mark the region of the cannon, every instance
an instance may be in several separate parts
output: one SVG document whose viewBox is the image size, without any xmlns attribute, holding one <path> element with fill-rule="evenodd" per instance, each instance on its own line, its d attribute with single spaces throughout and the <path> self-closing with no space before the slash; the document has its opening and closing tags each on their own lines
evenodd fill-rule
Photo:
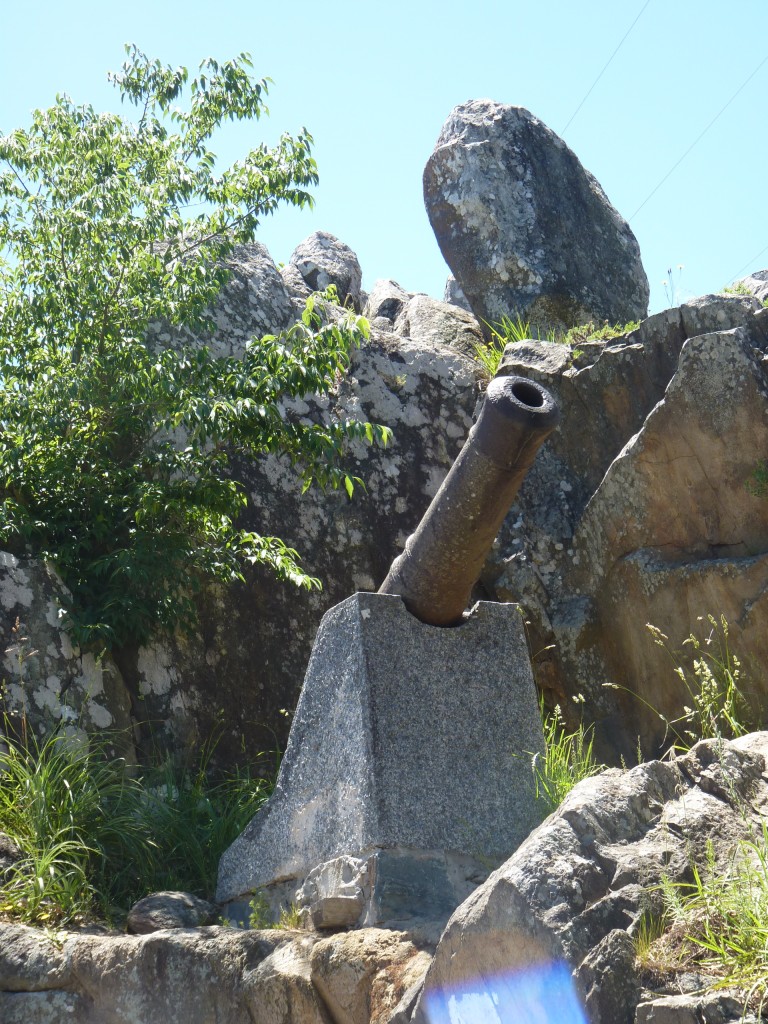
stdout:
<svg viewBox="0 0 768 1024">
<path fill-rule="evenodd" d="M 431 921 L 447 918 L 464 898 L 477 873 L 487 873 L 489 863 L 501 863 L 540 821 L 529 754 L 544 751 L 544 736 L 522 621 L 514 606 L 482 601 L 465 620 L 463 613 L 494 537 L 538 450 L 559 419 L 558 406 L 539 384 L 511 375 L 491 382 L 477 424 L 402 555 L 395 560 L 379 594 L 358 592 L 327 611 L 319 628 L 273 795 L 221 859 L 217 899 L 236 920 L 247 920 L 250 894 L 263 891 L 275 912 L 285 898 L 304 906 L 317 927 L 384 926 L 413 917 Z M 461 630 L 431 628 L 463 623 Z"/>
<path fill-rule="evenodd" d="M 553 396 L 539 383 L 512 375 L 495 378 L 488 386 L 482 410 L 466 442 L 414 533 L 408 538 L 403 553 L 395 559 L 378 593 L 400 596 L 410 612 L 424 623 L 436 626 L 460 625 L 472 590 L 499 529 L 539 449 L 560 420 L 560 410 Z"/>
</svg>

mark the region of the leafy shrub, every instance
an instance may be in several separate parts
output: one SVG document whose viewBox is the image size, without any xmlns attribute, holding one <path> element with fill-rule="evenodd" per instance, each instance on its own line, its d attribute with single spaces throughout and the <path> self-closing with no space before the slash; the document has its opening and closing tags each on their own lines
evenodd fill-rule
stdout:
<svg viewBox="0 0 768 1024">
<path fill-rule="evenodd" d="M 190 84 L 187 69 L 166 67 L 131 46 L 121 72 L 110 76 L 122 99 L 137 108 L 136 122 L 58 97 L 52 108 L 34 112 L 31 126 L 0 138 L 0 420 L 0 538 L 52 560 L 73 595 L 66 619 L 75 642 L 99 649 L 135 645 L 192 620 L 194 588 L 210 577 L 225 583 L 240 578 L 247 563 L 263 563 L 284 579 L 308 587 L 320 585 L 300 568 L 296 553 L 276 537 L 242 529 L 236 524 L 247 498 L 230 473 L 231 455 L 285 454 L 308 484 L 354 486 L 339 462 L 349 438 L 386 441 L 388 430 L 335 417 L 314 425 L 286 413 L 284 399 L 331 392 L 347 366 L 351 349 L 366 337 L 367 324 L 354 316 L 325 317 L 323 303 L 311 298 L 300 323 L 284 335 L 248 342 L 243 359 L 215 358 L 204 345 L 153 348 L 147 338 L 150 325 L 167 324 L 181 338 L 210 338 L 216 329 L 211 307 L 227 279 L 234 245 L 252 240 L 260 219 L 282 203 L 304 208 L 318 177 L 308 132 L 283 136 L 273 150 L 260 145 L 230 167 L 219 171 L 209 143 L 225 119 L 258 119 L 264 112 L 268 80 L 253 80 L 247 53 L 222 64 L 207 58 Z M 189 84 L 187 108 L 179 102 Z"/>
</svg>

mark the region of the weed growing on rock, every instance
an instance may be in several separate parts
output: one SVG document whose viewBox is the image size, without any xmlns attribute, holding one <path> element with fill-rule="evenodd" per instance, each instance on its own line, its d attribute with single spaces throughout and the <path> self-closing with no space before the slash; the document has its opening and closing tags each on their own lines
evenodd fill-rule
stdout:
<svg viewBox="0 0 768 1024">
<path fill-rule="evenodd" d="M 673 268 L 668 268 L 666 278 L 661 281 L 664 288 L 665 294 L 670 308 L 679 306 L 681 302 L 681 290 L 680 286 L 681 278 L 681 273 L 684 268 L 684 264 L 678 264 L 676 268 L 676 281 Z"/>
<path fill-rule="evenodd" d="M 475 346 L 476 357 L 491 378 L 497 373 L 506 345 L 529 340 L 535 340 L 564 345 L 572 349 L 575 355 L 579 355 L 578 346 L 585 342 L 595 340 L 607 341 L 624 335 L 638 328 L 640 321 L 633 321 L 623 325 L 617 324 L 611 325 L 606 321 L 601 327 L 591 322 L 576 326 L 565 332 L 548 331 L 543 333 L 518 313 L 514 318 L 505 316 L 497 323 L 487 325 L 492 333 L 490 343 Z"/>
<path fill-rule="evenodd" d="M 750 729 L 748 704 L 742 691 L 741 661 L 730 648 L 728 620 L 722 614 L 719 620 L 708 614 L 709 631 L 702 639 L 691 633 L 682 645 L 692 648 L 692 656 L 685 665 L 682 656 L 670 653 L 668 646 L 668 637 L 656 626 L 646 624 L 655 643 L 667 651 L 675 664 L 674 672 L 683 683 L 690 702 L 685 704 L 681 715 L 677 719 L 669 720 L 660 715 L 677 739 L 675 746 L 685 751 L 701 739 L 731 739 L 746 734 Z"/>
<path fill-rule="evenodd" d="M 768 461 L 761 461 L 756 467 L 749 478 L 745 483 L 745 487 L 748 493 L 755 497 L 768 497 Z"/>
<path fill-rule="evenodd" d="M 724 869 L 717 866 L 712 845 L 708 846 L 706 862 L 702 869 L 692 865 L 693 881 L 689 883 L 664 882 L 662 887 L 666 917 L 671 927 L 651 945 L 649 951 L 663 947 L 661 960 L 670 965 L 694 966 L 710 975 L 719 987 L 734 987 L 746 992 L 745 1009 L 757 1003 L 758 1016 L 762 1009 L 768 989 L 768 826 L 764 821 L 761 834 L 755 841 L 740 843 L 730 865 Z"/>
<path fill-rule="evenodd" d="M 514 317 L 503 316 L 500 322 L 493 324 L 485 322 L 491 333 L 491 340 L 486 344 L 479 344 L 474 346 L 477 360 L 486 371 L 491 378 L 495 376 L 502 359 L 504 350 L 507 344 L 531 339 L 536 334 L 532 331 L 530 321 L 523 320 L 522 315 L 518 314 Z"/>
<path fill-rule="evenodd" d="M 640 321 L 631 321 L 624 324 L 610 324 L 606 321 L 603 325 L 599 327 L 592 322 L 572 328 L 556 341 L 572 348 L 589 341 L 609 341 L 626 335 L 637 329 L 640 325 Z"/>
<path fill-rule="evenodd" d="M 699 621 L 709 623 L 709 631 L 702 638 L 693 633 L 683 642 L 683 647 L 691 647 L 691 652 L 670 650 L 668 636 L 652 623 L 645 624 L 655 644 L 664 649 L 673 664 L 673 672 L 683 683 L 686 695 L 681 714 L 675 718 L 670 718 L 631 689 L 612 683 L 603 683 L 604 688 L 625 691 L 646 707 L 663 722 L 666 730 L 662 744 L 666 745 L 669 735 L 674 738 L 671 746 L 674 751 L 686 752 L 701 739 L 727 740 L 739 737 L 758 727 L 746 697 L 741 662 L 730 646 L 728 620 L 721 614 L 719 621 L 713 615 L 699 616 Z"/>
<path fill-rule="evenodd" d="M 544 757 L 537 753 L 532 755 L 532 768 L 534 776 L 536 797 L 547 815 L 557 808 L 565 797 L 577 783 L 604 770 L 605 766 L 596 762 L 593 755 L 593 743 L 592 728 L 580 724 L 576 730 L 568 732 L 560 707 L 556 706 L 550 713 L 545 711 L 542 703 L 541 709 L 545 743 Z"/>
<path fill-rule="evenodd" d="M 723 288 L 721 292 L 725 294 L 746 295 L 752 295 L 752 293 L 747 285 L 743 281 L 739 281 L 734 284 Z"/>
<path fill-rule="evenodd" d="M 264 890 L 258 889 L 252 895 L 249 905 L 250 912 L 249 917 L 249 927 L 253 929 L 275 929 L 296 930 L 302 927 L 302 913 L 300 907 L 292 901 L 288 906 L 282 906 L 277 922 L 273 921 L 272 912 Z"/>
<path fill-rule="evenodd" d="M 262 890 L 256 890 L 252 895 L 249 905 L 249 927 L 252 929 L 265 929 L 273 927 L 270 906 L 265 894 Z"/>
</svg>

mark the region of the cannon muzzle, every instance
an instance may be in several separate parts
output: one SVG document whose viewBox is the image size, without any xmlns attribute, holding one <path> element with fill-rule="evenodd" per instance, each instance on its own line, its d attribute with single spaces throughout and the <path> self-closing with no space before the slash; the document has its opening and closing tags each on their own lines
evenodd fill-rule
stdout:
<svg viewBox="0 0 768 1024">
<path fill-rule="evenodd" d="M 496 378 L 489 384 L 480 415 L 459 455 L 401 555 L 393 563 L 378 593 L 400 595 L 409 611 L 423 622 L 440 627 L 460 624 L 472 590 L 499 529 L 542 443 L 557 426 L 560 416 L 559 406 L 549 392 L 537 383 L 514 375 Z"/>
</svg>

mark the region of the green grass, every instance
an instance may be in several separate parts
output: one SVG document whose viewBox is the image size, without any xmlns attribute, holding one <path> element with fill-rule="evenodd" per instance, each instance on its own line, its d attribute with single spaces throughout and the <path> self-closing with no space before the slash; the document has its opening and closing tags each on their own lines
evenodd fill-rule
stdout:
<svg viewBox="0 0 768 1024">
<path fill-rule="evenodd" d="M 745 488 L 751 496 L 764 498 L 768 496 L 768 461 L 761 460 L 757 465 L 745 483 Z"/>
<path fill-rule="evenodd" d="M 536 798 L 546 815 L 554 811 L 577 783 L 601 772 L 605 766 L 596 762 L 593 753 L 593 742 L 592 727 L 586 728 L 581 724 L 573 731 L 567 731 L 559 705 L 550 712 L 545 712 L 542 703 L 542 720 L 545 743 L 545 751 L 543 756 L 537 753 L 532 756 L 532 768 L 534 776 Z"/>
<path fill-rule="evenodd" d="M 58 733 L 38 742 L 33 738 L 24 743 L 6 737 L 0 750 L 0 828 L 23 850 L 23 856 L 0 885 L 0 914 L 8 918 L 42 924 L 64 924 L 92 918 L 119 921 L 138 898 L 161 889 L 179 889 L 209 898 L 213 895 L 219 858 L 265 800 L 271 784 L 243 773 L 216 777 L 209 769 L 207 753 L 194 765 L 166 763 L 135 778 L 121 759 L 107 757 L 103 747 Z"/>
<path fill-rule="evenodd" d="M 730 864 L 723 866 L 716 863 L 712 844 L 708 844 L 705 865 L 692 867 L 693 881 L 689 883 L 674 883 L 665 879 L 662 886 L 666 930 L 650 943 L 644 959 L 659 972 L 696 969 L 710 977 L 713 987 L 739 988 L 745 995 L 745 1008 L 761 1009 L 768 991 L 768 826 L 763 822 L 762 833 L 753 841 L 740 843 Z"/>
<path fill-rule="evenodd" d="M 687 697 L 681 713 L 676 719 L 669 719 L 657 712 L 675 738 L 674 748 L 684 752 L 701 739 L 731 739 L 744 735 L 756 726 L 743 691 L 745 683 L 742 677 L 741 661 L 731 649 L 728 620 L 721 615 L 719 621 L 712 614 L 698 618 L 704 624 L 702 637 L 692 633 L 682 644 L 689 652 L 669 652 L 668 637 L 656 626 L 646 624 L 655 643 L 669 653 L 674 666 L 674 674 L 682 681 Z"/>
<path fill-rule="evenodd" d="M 539 329 L 518 314 L 513 317 L 505 316 L 497 323 L 487 323 L 491 333 L 491 340 L 486 344 L 475 345 L 476 358 L 491 378 L 497 373 L 506 345 L 527 340 L 538 340 L 564 345 L 574 350 L 581 344 L 593 340 L 610 340 L 636 329 L 639 325 L 639 320 L 622 325 L 611 325 L 606 322 L 600 327 L 591 322 L 572 328 L 566 332 L 549 331 L 542 334 Z"/>
</svg>

